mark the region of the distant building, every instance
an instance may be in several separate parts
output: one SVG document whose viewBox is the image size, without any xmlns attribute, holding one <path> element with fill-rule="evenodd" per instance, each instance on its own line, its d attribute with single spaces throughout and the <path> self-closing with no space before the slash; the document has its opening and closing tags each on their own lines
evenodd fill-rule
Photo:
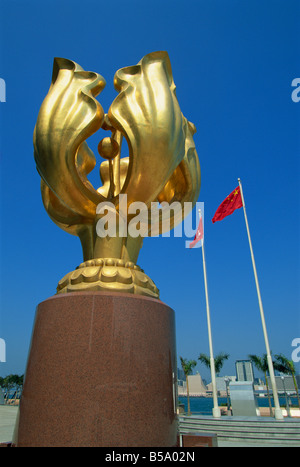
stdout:
<svg viewBox="0 0 300 467">
<path fill-rule="evenodd" d="M 180 381 L 186 381 L 186 377 L 184 372 L 183 369 L 179 368 L 177 368 L 177 380 Z"/>
<path fill-rule="evenodd" d="M 218 394 L 221 397 L 226 397 L 227 392 L 226 391 L 226 381 L 228 384 L 232 381 L 236 381 L 236 376 L 225 376 L 223 377 L 216 377 L 216 383 Z M 207 388 L 208 394 L 211 394 L 212 396 L 212 383 L 208 383 Z"/>
<path fill-rule="evenodd" d="M 283 375 L 281 376 L 275 376 L 275 380 L 278 393 L 282 396 L 286 391 L 286 393 L 295 394 L 295 388 L 293 378 L 291 375 Z M 269 376 L 267 376 L 269 386 L 272 390 L 272 385 Z M 297 375 L 296 379 L 298 387 L 298 391 L 299 389 L 299 380 L 298 382 L 299 377 Z"/>
<path fill-rule="evenodd" d="M 188 377 L 189 391 L 189 395 L 192 396 L 201 396 L 201 395 L 205 396 L 207 388 L 204 384 L 200 374 L 198 373 L 195 375 L 189 375 Z M 187 393 L 186 381 L 179 381 L 178 384 L 178 395 L 181 396 L 185 396 Z"/>
<path fill-rule="evenodd" d="M 188 378 L 189 386 L 189 390 L 191 395 L 194 394 L 196 395 L 201 394 L 205 394 L 207 389 L 203 382 L 200 374 L 198 373 L 195 375 L 189 375 Z"/>
<path fill-rule="evenodd" d="M 250 381 L 254 382 L 254 378 L 253 365 L 251 361 L 249 360 L 237 360 L 235 366 L 236 364 L 236 369 L 237 381 Z"/>
</svg>

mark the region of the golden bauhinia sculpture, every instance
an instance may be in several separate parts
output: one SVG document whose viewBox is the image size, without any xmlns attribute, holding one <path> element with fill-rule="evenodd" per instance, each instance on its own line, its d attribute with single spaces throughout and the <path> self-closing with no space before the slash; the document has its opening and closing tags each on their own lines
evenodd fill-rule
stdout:
<svg viewBox="0 0 300 467">
<path fill-rule="evenodd" d="M 37 169 L 41 177 L 41 189 L 44 206 L 51 219 L 66 232 L 79 236 L 82 245 L 84 262 L 59 281 L 57 289 L 58 293 L 86 290 L 128 292 L 159 298 L 159 291 L 153 282 L 136 263 L 144 237 L 152 233 L 155 224 L 155 234 L 174 227 L 182 218 L 169 209 L 171 215 L 166 228 L 158 217 L 153 214 L 153 204 L 180 206 L 180 214 L 185 215 L 184 208 L 185 202 L 193 206 L 198 198 L 200 187 L 200 167 L 193 139 L 195 128 L 182 114 L 176 96 L 170 61 L 167 52 L 154 52 L 145 56 L 137 65 L 123 68 L 115 73 L 114 84 L 118 93 L 106 115 L 100 103 L 94 98 L 104 89 L 106 83 L 103 77 L 97 73 L 84 71 L 78 64 L 68 59 L 54 58 L 52 82 L 49 91 L 40 108 L 34 132 L 34 153 Z M 96 157 L 85 140 L 101 128 L 112 133 L 99 142 L 98 151 L 104 160 L 100 166 L 101 187 L 95 189 L 87 177 L 96 164 Z M 136 203 L 145 207 L 146 217 L 141 216 L 132 224 L 137 211 Z M 128 144 L 129 157 L 121 157 L 121 146 L 123 136 Z M 113 229 L 106 228 L 112 218 L 115 222 Z"/>
</svg>

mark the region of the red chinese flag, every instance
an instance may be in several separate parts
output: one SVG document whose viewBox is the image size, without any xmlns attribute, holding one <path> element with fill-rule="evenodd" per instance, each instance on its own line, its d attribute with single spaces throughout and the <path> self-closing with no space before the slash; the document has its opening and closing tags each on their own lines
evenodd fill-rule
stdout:
<svg viewBox="0 0 300 467">
<path fill-rule="evenodd" d="M 189 244 L 189 248 L 193 248 L 198 242 L 198 241 L 203 240 L 204 234 L 203 226 L 202 215 L 200 215 L 199 223 L 198 226 L 196 234 L 193 241 Z"/>
<path fill-rule="evenodd" d="M 242 207 L 243 206 L 242 201 L 240 190 L 240 189 L 239 185 L 220 205 L 217 210 L 212 220 L 213 224 L 214 223 L 223 219 L 227 216 L 232 214 L 235 210 Z"/>
</svg>

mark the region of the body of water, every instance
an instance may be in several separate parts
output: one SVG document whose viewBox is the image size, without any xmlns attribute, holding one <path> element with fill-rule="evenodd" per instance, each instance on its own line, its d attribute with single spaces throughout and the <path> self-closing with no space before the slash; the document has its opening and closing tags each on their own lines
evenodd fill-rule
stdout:
<svg viewBox="0 0 300 467">
<path fill-rule="evenodd" d="M 196 414 L 197 413 L 204 415 L 212 415 L 213 403 L 213 398 L 209 397 L 202 397 L 204 398 L 196 397 L 190 397 L 190 402 L 191 412 Z M 268 397 L 257 397 L 258 405 L 260 407 L 269 407 Z M 187 412 L 187 397 L 179 396 L 179 403 L 183 403 L 185 407 L 185 412 Z M 298 402 L 297 397 L 290 397 L 291 404 L 296 407 L 298 407 Z M 286 401 L 285 397 L 279 397 L 280 407 L 286 407 Z M 218 402 L 219 406 L 226 404 L 227 406 L 227 398 L 223 398 L 219 397 Z M 271 398 L 272 405 L 274 408 L 274 403 L 273 398 Z"/>
</svg>

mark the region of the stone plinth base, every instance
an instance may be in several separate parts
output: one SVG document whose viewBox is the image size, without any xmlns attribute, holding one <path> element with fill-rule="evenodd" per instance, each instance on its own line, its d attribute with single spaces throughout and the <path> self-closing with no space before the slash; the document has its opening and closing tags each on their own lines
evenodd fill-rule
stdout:
<svg viewBox="0 0 300 467">
<path fill-rule="evenodd" d="M 176 360 L 174 311 L 157 299 L 128 294 L 117 294 L 102 292 L 77 292 L 53 296 L 38 305 L 22 395 L 13 443 L 17 446 L 47 446 L 166 447 L 176 446 L 177 438 L 176 399 Z"/>
<path fill-rule="evenodd" d="M 217 435 L 213 433 L 203 433 L 197 432 L 199 433 L 189 433 L 183 434 L 181 435 L 182 443 L 182 447 L 218 447 Z"/>
</svg>

